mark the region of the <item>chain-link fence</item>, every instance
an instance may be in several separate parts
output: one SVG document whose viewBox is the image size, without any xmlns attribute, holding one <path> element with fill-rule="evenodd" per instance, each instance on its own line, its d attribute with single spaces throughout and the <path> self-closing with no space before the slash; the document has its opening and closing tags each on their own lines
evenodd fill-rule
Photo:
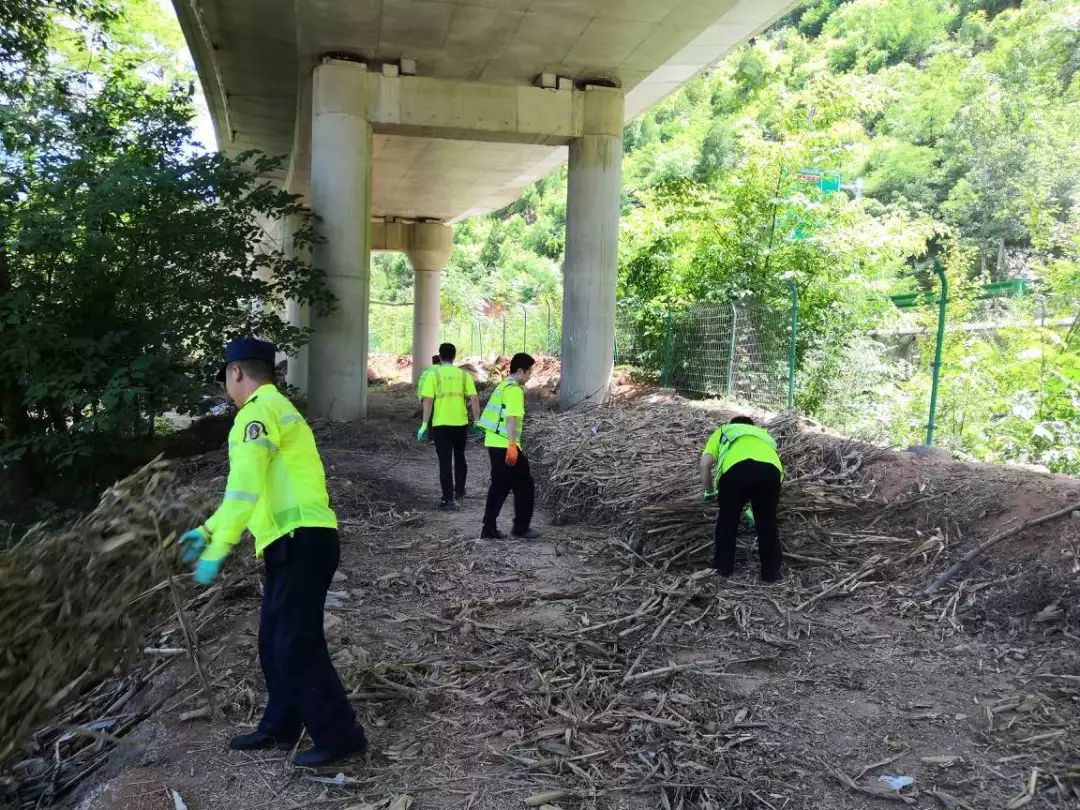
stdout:
<svg viewBox="0 0 1080 810">
<path fill-rule="evenodd" d="M 752 302 L 699 304 L 683 309 L 672 309 L 658 316 L 619 308 L 616 321 L 616 363 L 650 372 L 658 376 L 662 385 L 700 396 L 719 396 L 764 407 L 781 408 L 787 406 L 794 370 L 791 357 L 792 341 L 790 313 L 778 312 Z"/>
<path fill-rule="evenodd" d="M 460 357 L 482 357 L 507 356 L 523 351 L 536 355 L 558 356 L 561 336 L 561 306 L 557 301 L 536 305 L 511 305 L 500 308 L 482 303 L 464 310 L 477 313 L 445 316 L 440 325 L 439 340 L 455 343 Z M 372 302 L 369 320 L 369 350 L 373 353 L 407 355 L 412 353 L 412 304 Z"/>
<path fill-rule="evenodd" d="M 969 290 L 948 300 L 939 333 L 940 300 L 935 293 L 893 297 L 873 322 L 831 325 L 829 335 L 799 332 L 798 301 L 793 288 L 789 307 L 746 300 L 700 304 L 660 311 L 621 305 L 616 314 L 615 363 L 690 396 L 717 397 L 772 410 L 796 409 L 841 432 L 881 443 L 904 446 L 931 442 L 986 460 L 1025 461 L 1064 471 L 1080 470 L 1080 321 L 1076 301 L 1041 297 L 1023 291 L 1010 297 L 992 294 L 994 285 L 985 285 L 986 295 Z M 549 305 L 510 306 L 480 314 L 445 318 L 439 338 L 456 343 L 461 357 L 507 356 L 519 351 L 558 356 L 561 332 L 561 306 Z M 411 353 L 411 306 L 372 306 L 371 351 L 402 355 Z M 938 394 L 934 397 L 934 366 L 938 369 Z"/>
<path fill-rule="evenodd" d="M 839 429 L 875 439 L 917 443 L 923 425 L 935 424 L 933 443 L 986 461 L 1010 461 L 1040 464 L 1062 472 L 1080 473 L 1080 304 L 1074 300 L 1036 295 L 1012 299 L 959 300 L 951 304 L 941 334 L 939 390 L 936 402 L 930 400 L 938 331 L 930 318 L 874 334 L 886 361 L 884 374 L 873 375 L 858 396 L 864 402 L 873 403 L 869 420 L 834 418 L 828 421 Z"/>
<path fill-rule="evenodd" d="M 1031 462 L 1062 471 L 1080 470 L 1080 315 L 1076 301 L 1026 294 L 1002 296 L 989 284 L 942 302 L 938 295 L 895 296 L 874 321 L 829 325 L 829 334 L 799 334 L 798 302 L 793 290 L 788 312 L 747 301 L 697 305 L 660 312 L 625 306 L 617 311 L 616 363 L 636 369 L 663 385 L 693 396 L 715 396 L 772 410 L 795 408 L 841 432 L 881 443 L 904 446 L 931 443 L 987 460 Z"/>
</svg>

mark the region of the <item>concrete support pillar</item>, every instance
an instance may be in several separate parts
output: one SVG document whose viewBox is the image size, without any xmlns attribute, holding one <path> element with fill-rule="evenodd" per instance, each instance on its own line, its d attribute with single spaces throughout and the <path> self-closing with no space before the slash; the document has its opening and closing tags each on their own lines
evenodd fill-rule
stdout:
<svg viewBox="0 0 1080 810">
<path fill-rule="evenodd" d="M 608 396 L 614 359 L 614 341 L 622 146 L 623 98 L 621 91 L 608 88 L 588 87 L 585 92 L 583 108 L 583 136 L 571 141 L 569 151 L 561 356 L 560 407 L 567 408 L 588 402 L 602 402 Z"/>
<path fill-rule="evenodd" d="M 294 355 L 289 357 L 287 362 L 286 381 L 288 385 L 296 389 L 305 398 L 308 392 L 308 348 L 306 344 L 298 349 Z M 283 250 L 288 257 L 304 261 L 311 261 L 311 252 L 309 247 L 297 248 L 292 237 L 300 223 L 298 214 L 287 218 L 283 224 Z M 286 306 L 286 317 L 289 324 L 297 329 L 306 329 L 310 324 L 310 315 L 309 308 L 295 300 L 288 300 Z"/>
<path fill-rule="evenodd" d="M 308 345 L 299 347 L 294 355 L 288 358 L 286 376 L 286 381 L 288 385 L 296 389 L 304 397 L 308 396 L 309 384 L 309 362 Z M 308 307 L 294 300 L 289 300 L 287 306 L 288 323 L 297 328 L 307 328 L 310 324 L 310 312 Z"/>
<path fill-rule="evenodd" d="M 445 267 L 452 248 L 452 231 L 449 226 L 436 223 L 416 223 L 408 226 L 406 253 L 414 271 L 412 363 L 412 381 L 416 383 L 422 370 L 430 364 L 430 357 L 436 353 L 439 342 L 440 314 L 440 288 L 441 272 Z"/>
<path fill-rule="evenodd" d="M 316 226 L 323 240 L 313 248 L 313 263 L 326 272 L 328 285 L 336 298 L 336 309 L 327 317 L 312 317 L 313 335 L 308 347 L 308 402 L 310 415 L 338 420 L 358 419 L 366 416 L 369 294 L 372 130 L 366 116 L 366 69 L 362 64 L 331 59 L 313 69 L 310 189 L 313 212 L 321 219 Z"/>
</svg>

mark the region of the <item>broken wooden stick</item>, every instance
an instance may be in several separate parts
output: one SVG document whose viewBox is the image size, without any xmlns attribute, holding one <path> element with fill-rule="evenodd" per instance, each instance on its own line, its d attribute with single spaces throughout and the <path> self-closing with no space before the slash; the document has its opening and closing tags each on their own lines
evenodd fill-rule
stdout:
<svg viewBox="0 0 1080 810">
<path fill-rule="evenodd" d="M 1027 520 L 1016 526 L 993 536 L 966 553 L 925 588 L 923 592 L 924 596 L 931 596 L 942 586 L 954 578 L 967 567 L 970 562 L 980 556 L 991 547 L 1004 540 L 1016 535 L 1029 528 L 1069 515 L 1075 511 L 1080 510 L 1080 502 L 1075 502 L 1056 511 Z"/>
</svg>

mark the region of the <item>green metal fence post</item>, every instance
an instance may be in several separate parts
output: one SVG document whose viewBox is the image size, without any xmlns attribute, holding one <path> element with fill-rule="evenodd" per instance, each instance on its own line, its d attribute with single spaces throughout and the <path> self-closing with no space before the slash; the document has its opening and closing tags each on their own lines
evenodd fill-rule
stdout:
<svg viewBox="0 0 1080 810">
<path fill-rule="evenodd" d="M 672 310 L 669 306 L 667 313 L 664 342 L 663 346 L 661 376 L 662 387 L 666 388 L 670 386 L 671 358 L 673 345 L 673 317 Z"/>
<path fill-rule="evenodd" d="M 935 263 L 935 271 L 939 278 L 940 288 L 937 331 L 934 359 L 932 369 L 932 382 L 925 444 L 930 447 L 933 443 L 943 343 L 945 331 L 948 296 L 948 283 L 943 266 L 939 263 Z"/>
<path fill-rule="evenodd" d="M 795 369 L 796 365 L 796 351 L 798 316 L 798 291 L 793 279 L 788 279 L 787 283 L 789 287 L 791 304 L 788 361 L 788 382 L 787 405 L 789 410 L 794 408 Z"/>
<path fill-rule="evenodd" d="M 731 398 L 733 390 L 733 377 L 735 358 L 735 351 L 738 323 L 738 312 L 735 306 L 734 302 L 731 303 L 732 315 L 732 328 L 727 369 L 725 390 L 727 398 Z"/>
</svg>

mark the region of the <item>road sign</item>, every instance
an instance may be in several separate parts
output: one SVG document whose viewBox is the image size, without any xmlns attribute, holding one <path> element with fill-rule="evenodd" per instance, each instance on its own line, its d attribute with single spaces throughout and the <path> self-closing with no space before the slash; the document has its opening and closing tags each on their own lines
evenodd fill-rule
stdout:
<svg viewBox="0 0 1080 810">
<path fill-rule="evenodd" d="M 841 175 L 837 173 L 827 173 L 814 169 L 803 169 L 796 173 L 796 178 L 802 181 L 814 184 L 824 193 L 838 192 L 841 188 Z"/>
</svg>

